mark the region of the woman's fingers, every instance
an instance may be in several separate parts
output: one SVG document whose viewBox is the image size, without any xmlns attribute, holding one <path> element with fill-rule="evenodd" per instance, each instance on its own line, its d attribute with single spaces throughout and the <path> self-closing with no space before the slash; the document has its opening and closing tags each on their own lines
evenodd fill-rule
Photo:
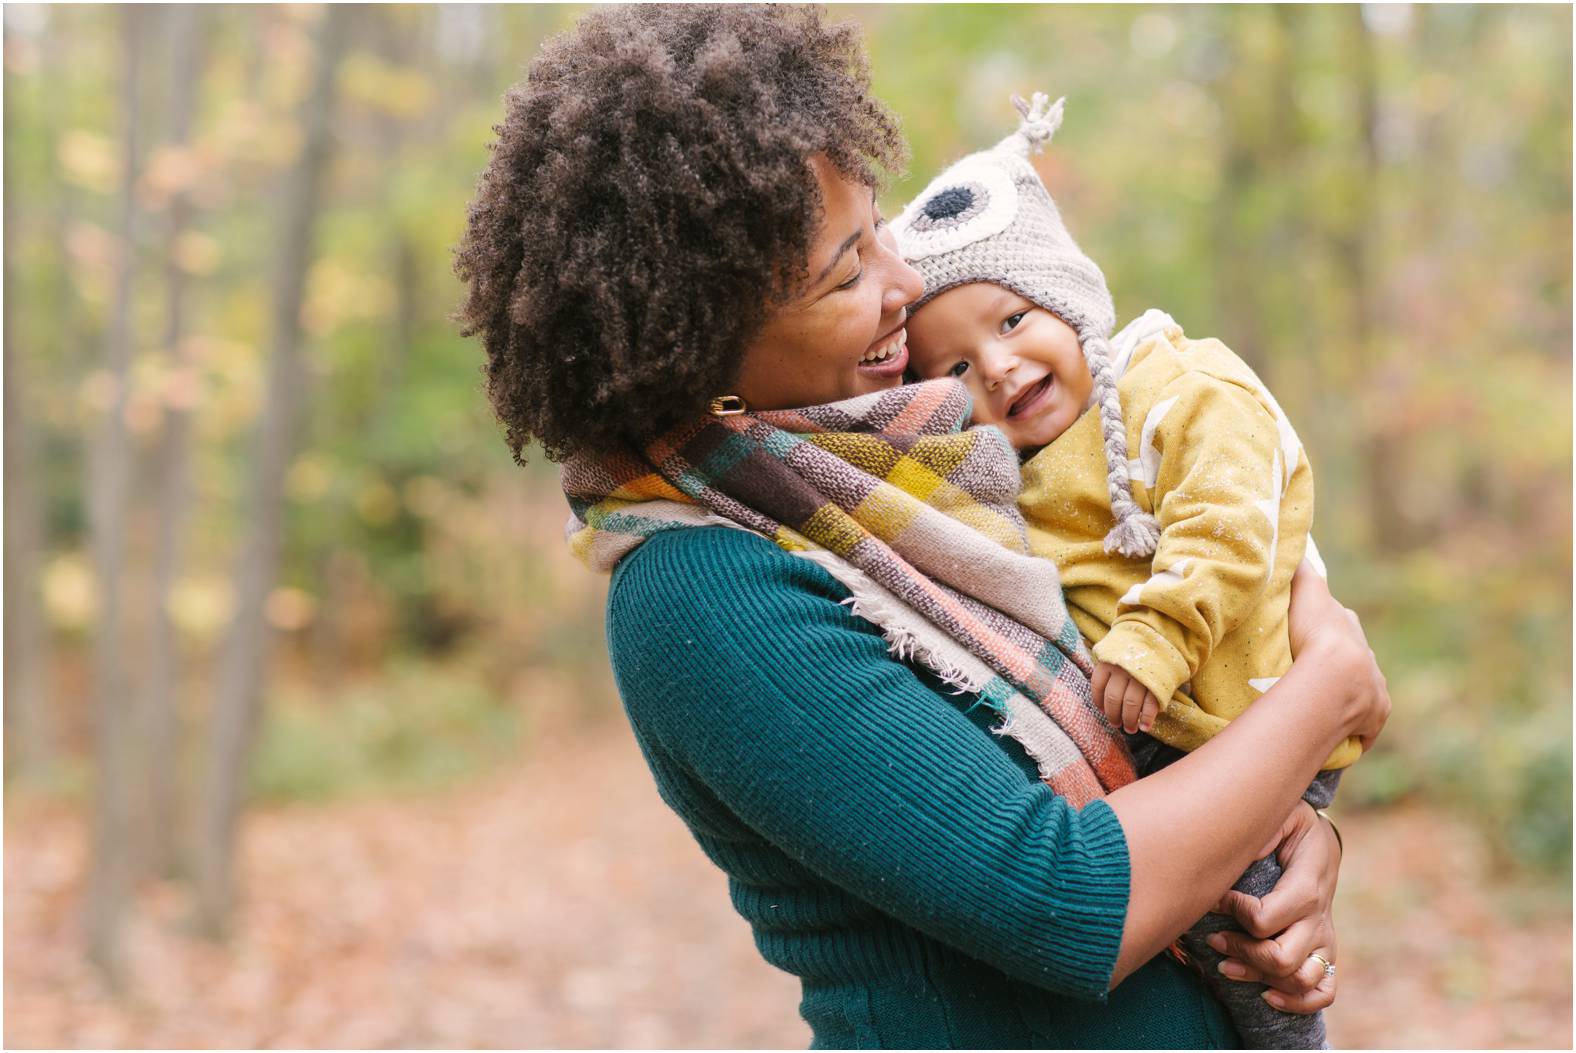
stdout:
<svg viewBox="0 0 1576 1053">
<path fill-rule="evenodd" d="M 1388 690 L 1387 682 L 1373 653 L 1370 649 L 1368 655 L 1374 682 L 1374 701 L 1370 708 L 1369 721 L 1357 734 L 1361 748 L 1365 753 L 1373 746 L 1389 717 L 1392 705 Z"/>
<path fill-rule="evenodd" d="M 1328 975 L 1332 980 L 1335 975 L 1326 966 L 1334 966 L 1334 950 L 1330 946 L 1318 945 L 1306 956 L 1302 964 L 1280 989 L 1285 993 L 1294 993 L 1299 990 L 1311 992 L 1322 985 Z"/>
<path fill-rule="evenodd" d="M 1305 992 L 1315 985 L 1317 975 L 1307 969 L 1310 954 L 1318 952 L 1333 961 L 1329 952 L 1320 949 L 1334 946 L 1334 933 L 1320 919 L 1309 919 L 1297 923 L 1271 939 L 1255 939 L 1247 934 L 1229 931 L 1211 934 L 1207 942 L 1230 960 L 1222 972 L 1231 979 L 1266 983 L 1292 993 Z"/>
<path fill-rule="evenodd" d="M 1301 984 L 1299 991 L 1272 988 L 1263 994 L 1265 1001 L 1272 1006 L 1283 1011 L 1303 1014 L 1316 1012 L 1329 1007 L 1336 999 L 1337 977 L 1335 972 L 1326 969 L 1325 962 L 1334 963 L 1333 948 L 1320 948 L 1307 958 L 1297 977 Z"/>
<path fill-rule="evenodd" d="M 1229 962 L 1222 972 L 1232 979 L 1265 983 L 1291 976 L 1302 962 L 1303 956 L 1299 957 L 1293 949 L 1274 938 L 1263 940 L 1251 937 L 1244 933 L 1220 932 L 1209 935 L 1207 941 L 1213 948 L 1235 962 L 1237 968 L 1231 968 Z"/>
<path fill-rule="evenodd" d="M 1325 579 L 1318 575 L 1309 562 L 1304 559 L 1295 572 L 1290 585 L 1289 622 L 1290 645 L 1294 657 L 1301 652 L 1307 639 L 1331 614 L 1331 608 L 1337 605 Z"/>
<path fill-rule="evenodd" d="M 1296 921 L 1309 916 L 1316 909 L 1311 890 L 1303 893 L 1278 887 L 1274 891 L 1282 894 L 1266 908 L 1265 899 L 1233 890 L 1227 892 L 1216 907 L 1217 912 L 1231 915 L 1240 927 L 1252 938 L 1263 939 L 1271 937 L 1284 930 Z"/>
<path fill-rule="evenodd" d="M 1250 936 L 1262 939 L 1271 937 L 1298 922 L 1318 916 L 1322 903 L 1318 884 L 1313 875 L 1304 870 L 1286 872 L 1277 886 L 1261 898 L 1232 890 L 1224 895 L 1217 908 L 1219 912 L 1231 915 Z"/>
</svg>

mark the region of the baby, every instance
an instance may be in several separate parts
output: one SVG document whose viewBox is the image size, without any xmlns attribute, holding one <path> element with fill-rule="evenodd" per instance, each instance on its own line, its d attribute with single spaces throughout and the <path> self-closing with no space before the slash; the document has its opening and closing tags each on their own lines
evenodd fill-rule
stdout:
<svg viewBox="0 0 1576 1053">
<path fill-rule="evenodd" d="M 911 369 L 921 379 L 959 377 L 973 394 L 974 423 L 998 426 L 1024 457 L 1021 504 L 1035 552 L 1056 561 L 1071 615 L 1093 648 L 1093 695 L 1110 721 L 1126 730 L 1143 774 L 1206 742 L 1286 672 L 1291 663 L 1288 616 L 1291 576 L 1311 546 L 1312 476 L 1305 452 L 1279 406 L 1250 368 L 1217 340 L 1190 340 L 1167 314 L 1152 309 L 1110 340 L 1115 311 L 1101 271 L 1075 244 L 1028 158 L 1059 126 L 1063 107 L 1036 93 L 1032 107 L 1014 99 L 1024 119 L 1017 133 L 947 169 L 908 206 L 893 226 L 905 257 L 924 277 L 925 289 L 907 326 Z M 1233 923 L 1211 913 L 1182 939 L 1251 1048 L 1325 1048 L 1322 1017 L 1279 1012 L 1262 1000 L 1263 985 L 1226 982 L 1204 937 Z M 1361 752 L 1353 739 L 1338 749 L 1305 796 L 1317 809 L 1330 803 L 1341 769 Z M 1235 887 L 1257 897 L 1273 888 L 1281 873 L 1273 857 L 1254 863 Z"/>
</svg>

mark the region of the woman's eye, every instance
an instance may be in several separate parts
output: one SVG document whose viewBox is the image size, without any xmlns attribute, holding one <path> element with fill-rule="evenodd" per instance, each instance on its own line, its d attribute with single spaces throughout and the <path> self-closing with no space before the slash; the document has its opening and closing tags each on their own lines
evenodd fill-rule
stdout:
<svg viewBox="0 0 1576 1053">
<path fill-rule="evenodd" d="M 863 268 L 853 274 L 850 278 L 836 287 L 837 289 L 842 290 L 850 289 L 858 283 L 862 276 Z"/>
<path fill-rule="evenodd" d="M 947 376 L 952 377 L 961 377 L 968 371 L 968 363 L 961 361 L 952 366 L 947 372 Z"/>
<path fill-rule="evenodd" d="M 1001 331 L 1004 333 L 1009 332 L 1018 326 L 1025 316 L 1027 312 L 1019 312 L 1011 315 L 1003 321 Z"/>
</svg>

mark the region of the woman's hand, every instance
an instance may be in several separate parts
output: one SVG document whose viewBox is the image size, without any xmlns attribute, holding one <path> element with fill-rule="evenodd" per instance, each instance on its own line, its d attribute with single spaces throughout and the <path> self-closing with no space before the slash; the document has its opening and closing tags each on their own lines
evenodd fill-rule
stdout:
<svg viewBox="0 0 1576 1053">
<path fill-rule="evenodd" d="M 1319 669 L 1326 670 L 1332 684 L 1338 684 L 1348 733 L 1358 738 L 1364 752 L 1372 746 L 1388 718 L 1391 707 L 1386 682 L 1355 613 L 1341 605 L 1331 594 L 1324 580 L 1305 559 L 1292 579 L 1289 618 L 1290 644 L 1295 660 L 1312 662 Z"/>
<path fill-rule="evenodd" d="M 1311 1013 L 1330 1006 L 1336 997 L 1336 977 L 1328 976 L 1315 953 L 1332 963 L 1336 961 L 1332 906 L 1340 862 L 1338 840 L 1306 802 L 1299 802 L 1281 829 L 1273 848 L 1284 874 L 1274 889 L 1261 898 L 1229 890 L 1215 909 L 1233 916 L 1246 933 L 1215 933 L 1208 938 L 1214 948 L 1228 957 L 1221 970 L 1230 979 L 1265 983 L 1271 988 L 1264 997 L 1275 1008 L 1296 1013 Z"/>
</svg>

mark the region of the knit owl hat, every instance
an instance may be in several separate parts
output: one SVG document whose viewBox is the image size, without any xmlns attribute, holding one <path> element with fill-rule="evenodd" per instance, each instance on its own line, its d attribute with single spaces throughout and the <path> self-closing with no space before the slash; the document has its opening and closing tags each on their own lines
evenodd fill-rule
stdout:
<svg viewBox="0 0 1576 1053">
<path fill-rule="evenodd" d="M 1064 98 L 1049 106 L 1047 96 L 1036 92 L 1030 104 L 1015 96 L 1011 99 L 1022 117 L 1019 128 L 992 148 L 969 155 L 942 172 L 899 216 L 893 227 L 905 259 L 924 277 L 924 291 L 914 310 L 944 291 L 963 283 L 988 282 L 1003 286 L 1058 316 L 1075 330 L 1093 379 L 1093 390 L 1100 413 L 1111 503 L 1117 522 L 1104 541 L 1105 550 L 1137 559 L 1153 555 L 1159 535 L 1158 521 L 1133 502 L 1125 426 L 1112 370 L 1109 338 L 1115 323 L 1114 307 L 1101 270 L 1076 245 L 1028 157 L 1048 142 L 1062 122 Z"/>
</svg>

